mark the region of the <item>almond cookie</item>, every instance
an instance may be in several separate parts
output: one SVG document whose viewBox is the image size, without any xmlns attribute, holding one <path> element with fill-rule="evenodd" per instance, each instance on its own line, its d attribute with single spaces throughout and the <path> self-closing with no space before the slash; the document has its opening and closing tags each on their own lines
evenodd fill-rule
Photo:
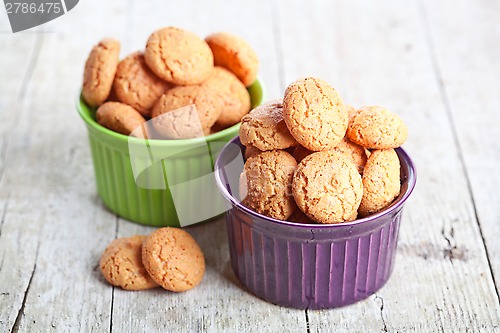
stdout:
<svg viewBox="0 0 500 333">
<path fill-rule="evenodd" d="M 173 27 L 167 27 L 154 32 L 148 39 L 145 51 L 145 60 L 150 69 L 159 77 L 176 85 L 188 85 L 199 84 L 208 78 L 213 68 L 214 58 L 211 50 L 207 43 L 194 34 L 184 30 Z"/>
<path fill-rule="evenodd" d="M 151 117 L 151 110 L 155 103 L 165 91 L 169 89 L 172 85 L 158 78 L 149 68 L 145 62 L 143 52 L 135 52 L 119 62 L 114 83 L 114 91 L 119 101 L 129 105 L 141 113 L 145 117 Z"/>
<path fill-rule="evenodd" d="M 152 112 L 152 122 L 156 132 L 165 138 L 170 139 L 183 139 L 201 136 L 205 133 L 210 133 L 210 129 L 219 117 L 222 109 L 222 100 L 218 94 L 212 89 L 205 86 L 195 85 L 193 86 L 178 86 L 167 91 L 158 101 L 154 106 Z"/>
<path fill-rule="evenodd" d="M 299 208 L 308 216 L 313 220 L 320 223 L 326 223 L 331 224 L 355 220 L 357 216 L 357 212 L 363 194 L 363 190 L 361 177 L 351 159 L 347 158 L 345 155 L 334 150 L 312 153 L 299 163 L 294 176 L 292 189 L 294 198 Z"/>
<path fill-rule="evenodd" d="M 85 64 L 83 84 L 82 93 L 83 97 L 90 107 L 94 107 L 98 106 L 105 102 L 109 95 L 112 87 L 119 59 L 120 44 L 117 40 L 106 38 L 99 42 L 92 50 Z"/>
<path fill-rule="evenodd" d="M 199 284 L 203 277 L 205 270 L 205 261 L 203 253 L 194 238 L 187 232 L 178 228 L 166 227 L 158 229 L 148 236 L 144 242 L 142 248 L 142 261 L 147 271 L 153 280 L 165 289 L 174 292 L 180 292 L 190 290 Z"/>
<path fill-rule="evenodd" d="M 237 76 L 245 86 L 249 86 L 256 80 L 259 64 L 258 57 L 252 48 L 246 41 L 239 37 L 228 33 L 220 32 L 208 36 L 205 40 L 213 51 L 215 65 L 225 67 Z"/>
<path fill-rule="evenodd" d="M 296 141 L 290 133 L 283 119 L 283 105 L 281 100 L 276 100 L 264 104 L 254 109 L 241 120 L 241 126 L 239 131 L 241 143 L 246 146 L 251 145 L 263 151 L 278 149 L 284 149 L 297 145 Z"/>
<path fill-rule="evenodd" d="M 316 222 L 315 222 L 309 218 L 306 214 L 299 209 L 295 209 L 295 210 L 290 216 L 287 220 L 291 222 L 301 223 L 308 224 L 316 224 Z"/>
<path fill-rule="evenodd" d="M 142 262 L 141 252 L 142 250 L 142 244 L 146 236 L 138 235 L 132 237 L 116 239 L 108 245 L 100 259 L 100 268 L 103 275 L 110 284 L 120 287 L 126 290 L 143 290 L 157 287 L 158 285 L 148 274 Z"/>
<path fill-rule="evenodd" d="M 340 143 L 333 149 L 343 154 L 352 159 L 353 163 L 355 164 L 357 168 L 359 173 L 362 174 L 367 160 L 367 155 L 364 148 L 352 142 L 345 137 L 340 141 Z"/>
<path fill-rule="evenodd" d="M 245 147 L 245 152 L 244 154 L 245 160 L 248 160 L 249 158 L 261 153 L 263 152 L 257 148 L 253 146 L 250 145 Z"/>
<path fill-rule="evenodd" d="M 363 185 L 363 195 L 360 206 L 358 211 L 360 216 L 364 217 L 378 212 L 389 206 L 399 194 L 401 185 L 400 180 L 400 163 L 396 152 L 392 149 L 386 149 L 382 150 L 373 150 L 366 164 L 362 179 Z"/>
<path fill-rule="evenodd" d="M 347 137 L 352 141 L 366 148 L 375 149 L 379 149 L 396 148 L 402 145 L 406 141 L 408 134 L 407 127 L 399 117 L 383 107 L 377 106 L 361 107 L 350 121 L 347 131 Z"/>
<path fill-rule="evenodd" d="M 129 105 L 118 102 L 106 102 L 99 107 L 96 112 L 96 121 L 101 125 L 113 131 L 126 135 L 132 135 L 139 137 L 144 137 L 146 120 L 141 114 Z"/>
<path fill-rule="evenodd" d="M 245 162 L 244 169 L 240 177 L 240 198 L 245 206 L 259 213 L 276 219 L 285 220 L 292 214 L 296 207 L 291 191 L 292 178 L 297 164 L 294 158 L 288 153 L 282 150 L 277 150 L 263 152 L 250 158 Z"/>
<path fill-rule="evenodd" d="M 227 70 L 221 67 L 215 67 L 208 79 L 201 84 L 210 87 L 219 94 L 222 102 L 222 108 L 221 113 L 215 124 L 218 128 L 223 129 L 231 126 L 241 121 L 241 118 L 247 114 L 250 110 L 251 105 L 250 96 L 246 88 L 236 76 Z"/>
<path fill-rule="evenodd" d="M 309 77 L 304 79 L 298 80 L 292 83 L 286 88 L 283 103 L 283 117 L 290 132 L 299 144 L 312 151 L 320 151 L 334 148 L 342 139 L 345 135 L 348 121 L 348 116 L 342 100 L 335 89 L 326 82 L 318 78 Z"/>
</svg>

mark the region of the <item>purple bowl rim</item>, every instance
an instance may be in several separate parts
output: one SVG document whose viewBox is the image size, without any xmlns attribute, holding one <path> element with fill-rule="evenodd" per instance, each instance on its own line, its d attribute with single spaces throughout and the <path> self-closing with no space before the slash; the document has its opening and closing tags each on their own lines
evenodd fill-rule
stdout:
<svg viewBox="0 0 500 333">
<path fill-rule="evenodd" d="M 395 148 L 396 151 L 402 154 L 404 159 L 408 160 L 409 172 L 407 179 L 407 190 L 399 199 L 386 209 L 370 216 L 352 221 L 333 224 L 301 223 L 275 219 L 258 213 L 246 207 L 239 202 L 229 193 L 220 176 L 220 169 L 221 157 L 231 144 L 237 144 L 236 141 L 239 141 L 239 136 L 236 136 L 226 143 L 218 155 L 214 167 L 216 183 L 220 191 L 227 200 L 235 207 L 255 217 L 280 225 L 310 229 L 330 229 L 350 227 L 364 224 L 368 224 L 383 216 L 388 215 L 394 211 L 400 210 L 413 191 L 416 184 L 416 170 L 413 161 L 405 150 L 401 147 Z"/>
</svg>

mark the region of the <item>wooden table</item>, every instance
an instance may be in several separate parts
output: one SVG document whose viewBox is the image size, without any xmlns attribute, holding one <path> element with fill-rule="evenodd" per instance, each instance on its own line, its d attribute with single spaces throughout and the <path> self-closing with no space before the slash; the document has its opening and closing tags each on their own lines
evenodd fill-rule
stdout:
<svg viewBox="0 0 500 333">
<path fill-rule="evenodd" d="M 112 1 L 82 0 L 74 10 L 44 26 L 12 35 L 3 8 L 0 13 L 0 332 L 157 332 L 335 332 L 400 331 L 431 332 L 500 331 L 500 194 L 500 130 L 500 2 L 492 0 L 336 1 L 169 1 Z M 334 85 L 347 102 L 356 106 L 380 104 L 398 113 L 409 126 L 410 138 L 404 146 L 414 159 L 418 169 L 417 188 L 405 208 L 395 269 L 388 285 L 367 300 L 345 308 L 317 311 L 288 309 L 266 303 L 242 290 L 231 269 L 224 220 L 188 227 L 206 253 L 207 271 L 201 286 L 187 293 L 175 294 L 160 290 L 128 292 L 109 286 L 101 276 L 97 261 L 105 246 L 116 237 L 145 234 L 153 230 L 123 220 L 106 210 L 97 195 L 85 127 L 75 111 L 75 100 L 81 82 L 84 62 L 92 45 L 105 35 L 122 40 L 122 56 L 143 47 L 150 32 L 167 25 L 182 26 L 203 36 L 214 31 L 231 31 L 246 38 L 259 54 L 262 63 L 260 76 L 266 84 L 267 99 L 280 97 L 287 84 L 297 78 L 312 75 L 322 77 Z"/>
</svg>

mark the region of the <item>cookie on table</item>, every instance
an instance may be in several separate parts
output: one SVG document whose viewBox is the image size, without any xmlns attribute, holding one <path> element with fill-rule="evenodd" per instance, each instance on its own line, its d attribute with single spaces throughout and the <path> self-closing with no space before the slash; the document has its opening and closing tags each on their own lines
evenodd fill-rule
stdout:
<svg viewBox="0 0 500 333">
<path fill-rule="evenodd" d="M 353 162 L 343 154 L 333 150 L 313 153 L 300 162 L 295 173 L 293 180 L 293 195 L 298 207 L 309 217 L 313 220 L 320 223 L 331 224 L 355 220 L 357 216 L 357 211 L 360 204 L 363 193 L 362 181 L 357 169 Z"/>
<path fill-rule="evenodd" d="M 145 63 L 143 52 L 135 52 L 125 58 L 119 62 L 113 87 L 118 101 L 122 102 L 131 106 L 138 111 L 145 117 L 150 117 L 152 108 L 156 102 L 165 91 L 172 87 L 172 85 L 156 76 Z"/>
<path fill-rule="evenodd" d="M 205 41 L 194 34 L 188 31 L 173 27 L 167 27 L 154 32 L 149 38 L 146 45 L 145 54 L 145 60 L 150 69 L 160 78 L 176 85 L 188 85 L 199 84 L 208 78 L 214 66 L 214 59 L 211 49 Z"/>
<path fill-rule="evenodd" d="M 98 43 L 92 50 L 87 60 L 85 65 L 82 92 L 83 97 L 89 106 L 94 107 L 98 106 L 105 102 L 110 94 L 115 76 L 119 59 L 120 43 L 116 40 L 109 38 L 105 38 Z"/>
<path fill-rule="evenodd" d="M 368 106 L 359 109 L 350 121 L 347 131 L 347 137 L 352 141 L 366 148 L 373 149 L 381 149 L 396 148 L 402 145 L 406 140 L 408 135 L 408 131 L 406 126 L 399 116 L 389 111 L 385 108 L 380 106 Z"/>
<path fill-rule="evenodd" d="M 106 102 L 99 107 L 96 112 L 96 121 L 101 125 L 113 131 L 126 135 L 131 135 L 139 137 L 147 137 L 146 130 L 146 120 L 139 112 L 129 105 L 118 102 Z"/>
<path fill-rule="evenodd" d="M 184 139 L 202 136 L 210 132 L 211 128 L 219 117 L 221 112 L 223 103 L 221 97 L 212 89 L 205 86 L 194 85 L 192 86 L 178 86 L 168 90 L 157 102 L 152 109 L 152 122 L 156 132 L 164 138 L 169 139 Z"/>
<path fill-rule="evenodd" d="M 297 145 L 296 141 L 290 133 L 283 119 L 283 105 L 281 100 L 276 100 L 264 104 L 254 109 L 241 119 L 241 125 L 239 132 L 241 143 L 246 146 L 252 145 L 260 150 L 265 151 L 277 149 L 285 149 Z"/>
<path fill-rule="evenodd" d="M 334 148 L 342 139 L 345 135 L 348 121 L 348 116 L 342 100 L 336 90 L 326 82 L 318 78 L 311 77 L 299 80 L 292 83 L 286 88 L 283 100 L 283 117 L 290 132 L 297 142 L 306 148 L 312 151 L 320 151 Z"/>
<path fill-rule="evenodd" d="M 386 149 L 382 150 L 375 150 L 371 152 L 365 167 L 362 179 L 364 191 L 360 206 L 358 211 L 361 218 L 378 212 L 389 206 L 399 194 L 401 186 L 400 177 L 400 164 L 398 156 L 394 149 Z"/>
<path fill-rule="evenodd" d="M 142 244 L 147 236 L 137 235 L 130 237 L 117 239 L 110 243 L 105 250 L 100 259 L 100 269 L 105 279 L 111 284 L 126 290 L 143 290 L 157 287 L 158 285 L 148 274 L 142 262 Z"/>
<path fill-rule="evenodd" d="M 223 32 L 219 32 L 206 37 L 205 41 L 206 41 L 212 50 L 214 57 L 215 66 L 221 66 L 229 70 L 236 75 L 245 86 L 249 86 L 256 80 L 259 64 L 259 60 L 256 54 L 250 45 L 242 38 L 232 34 Z"/>
<path fill-rule="evenodd" d="M 234 74 L 223 68 L 216 66 L 213 70 L 209 78 L 201 84 L 204 86 L 208 86 L 217 92 L 220 96 L 222 103 L 222 108 L 221 113 L 215 124 L 218 128 L 223 129 L 231 126 L 241 121 L 242 117 L 246 115 L 250 110 L 251 102 L 249 93 L 244 85 L 238 79 Z"/>
<path fill-rule="evenodd" d="M 285 220 L 292 214 L 296 207 L 291 191 L 292 178 L 297 164 L 294 158 L 288 153 L 282 150 L 276 150 L 274 151 L 266 151 L 252 157 L 247 160 L 244 165 L 244 169 L 240 177 L 239 190 L 240 198 L 245 206 L 263 215 L 281 220 Z"/>
<path fill-rule="evenodd" d="M 145 240 L 142 247 L 142 260 L 145 267 L 152 279 L 162 287 L 167 290 L 175 292 L 181 292 L 189 290 L 197 286 L 202 280 L 205 270 L 205 261 L 203 253 L 194 238 L 187 232 L 178 228 L 167 227 L 158 229 L 148 236 Z"/>
</svg>

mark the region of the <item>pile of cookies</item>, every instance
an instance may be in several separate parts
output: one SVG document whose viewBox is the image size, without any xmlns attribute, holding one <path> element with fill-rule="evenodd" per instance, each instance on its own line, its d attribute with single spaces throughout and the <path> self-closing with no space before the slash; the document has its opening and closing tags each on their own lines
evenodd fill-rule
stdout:
<svg viewBox="0 0 500 333">
<path fill-rule="evenodd" d="M 207 135 L 229 127 L 237 123 L 249 112 L 251 105 L 250 96 L 246 88 L 256 80 L 259 63 L 256 53 L 246 41 L 235 35 L 223 32 L 212 34 L 204 40 L 188 31 L 173 27 L 167 27 L 154 32 L 148 39 L 144 52 L 139 51 L 131 54 L 119 62 L 120 44 L 117 40 L 106 38 L 93 48 L 85 65 L 82 95 L 87 104 L 92 107 L 98 107 L 96 114 L 97 122 L 107 128 L 122 134 L 159 139 L 183 139 Z M 150 118 L 152 126 L 146 123 Z"/>
<path fill-rule="evenodd" d="M 286 88 L 283 99 L 266 103 L 253 110 L 243 118 L 240 130 L 240 141 L 245 147 L 245 165 L 240 177 L 239 194 L 243 204 L 254 211 L 272 218 L 302 223 L 324 223 L 329 224 L 347 222 L 379 212 L 388 207 L 400 193 L 400 165 L 398 156 L 394 149 L 403 144 L 407 138 L 407 128 L 400 118 L 383 107 L 371 106 L 356 109 L 344 104 L 337 91 L 326 82 L 318 78 L 311 77 L 295 81 Z"/>
<path fill-rule="evenodd" d="M 168 227 L 158 229 L 148 236 L 138 235 L 130 237 L 117 239 L 110 243 L 102 255 L 100 261 L 100 268 L 103 275 L 109 283 L 127 290 L 141 290 L 153 288 L 160 286 L 169 291 L 178 292 L 190 290 L 200 283 L 205 271 L 205 263 L 204 256 L 200 248 L 191 235 L 182 229 Z"/>
</svg>

